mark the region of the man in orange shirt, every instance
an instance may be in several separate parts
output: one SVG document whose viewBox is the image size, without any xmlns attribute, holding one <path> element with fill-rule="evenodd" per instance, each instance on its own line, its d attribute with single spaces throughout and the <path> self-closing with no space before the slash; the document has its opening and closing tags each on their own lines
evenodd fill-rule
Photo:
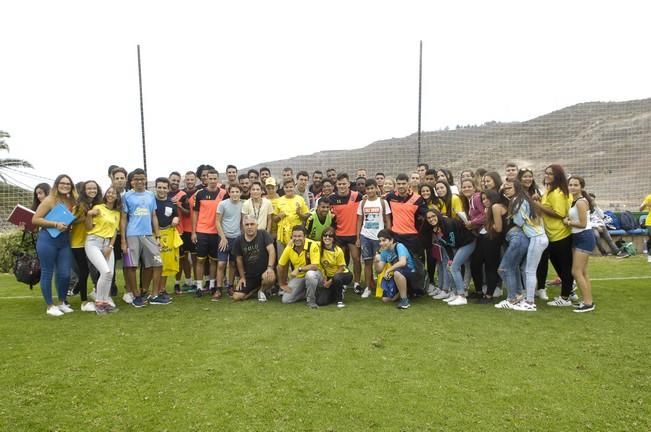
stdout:
<svg viewBox="0 0 651 432">
<path fill-rule="evenodd" d="M 386 199 L 391 208 L 391 212 L 393 216 L 392 226 L 392 230 L 395 234 L 396 241 L 405 245 L 413 255 L 419 258 L 423 256 L 423 248 L 419 240 L 418 234 L 419 218 L 424 217 L 427 211 L 427 207 L 425 201 L 417 193 L 409 191 L 409 184 L 410 178 L 405 174 L 399 174 L 396 178 L 396 190 L 387 194 Z"/>
</svg>

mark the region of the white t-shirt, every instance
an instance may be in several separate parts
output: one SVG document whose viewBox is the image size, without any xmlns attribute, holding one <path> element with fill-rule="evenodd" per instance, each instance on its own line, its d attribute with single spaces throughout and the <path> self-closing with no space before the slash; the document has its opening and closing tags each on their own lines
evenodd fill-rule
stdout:
<svg viewBox="0 0 651 432">
<path fill-rule="evenodd" d="M 243 215 L 252 215 L 257 218 L 258 225 L 258 229 L 266 230 L 272 228 L 267 226 L 268 216 L 274 213 L 273 206 L 270 200 L 263 197 L 261 203 L 259 207 L 253 203 L 253 199 L 246 200 L 243 205 L 241 211 Z"/>
<path fill-rule="evenodd" d="M 378 240 L 377 233 L 384 228 L 384 218 L 382 214 L 382 208 L 381 199 L 379 197 L 372 201 L 367 199 L 365 203 L 364 200 L 360 201 L 357 212 L 358 215 L 363 216 L 363 220 L 360 234 L 369 239 L 374 240 Z M 384 202 L 385 212 L 387 215 L 391 213 L 390 207 L 386 201 Z M 362 205 L 364 203 L 364 207 L 362 210 Z"/>
</svg>

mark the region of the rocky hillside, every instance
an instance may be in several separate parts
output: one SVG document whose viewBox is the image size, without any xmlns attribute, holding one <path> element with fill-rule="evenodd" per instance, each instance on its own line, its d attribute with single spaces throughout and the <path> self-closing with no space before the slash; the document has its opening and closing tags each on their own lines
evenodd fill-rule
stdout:
<svg viewBox="0 0 651 432">
<path fill-rule="evenodd" d="M 491 122 L 481 126 L 459 127 L 455 129 L 421 133 L 421 160 L 431 166 L 448 168 L 456 175 L 464 168 L 484 168 L 502 173 L 505 161 L 515 161 L 519 166 L 533 168 L 540 176 L 544 167 L 551 163 L 559 163 L 566 167 L 567 172 L 585 176 L 589 190 L 596 194 L 602 207 L 614 208 L 637 207 L 645 195 L 651 193 L 651 157 L 648 145 L 651 141 L 651 99 L 622 102 L 591 102 L 574 105 L 524 122 L 504 123 Z M 354 173 L 356 168 L 363 167 L 371 173 L 382 171 L 389 175 L 412 171 L 417 163 L 417 135 L 378 141 L 364 147 L 350 150 L 324 151 L 308 155 L 300 155 L 289 159 L 265 162 L 253 167 L 268 166 L 278 178 L 282 168 L 288 166 L 309 171 L 334 167 L 340 172 Z"/>
</svg>

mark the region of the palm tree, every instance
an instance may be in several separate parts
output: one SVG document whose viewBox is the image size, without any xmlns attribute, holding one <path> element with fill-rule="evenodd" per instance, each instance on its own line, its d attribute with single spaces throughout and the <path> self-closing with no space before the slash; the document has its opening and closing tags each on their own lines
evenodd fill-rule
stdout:
<svg viewBox="0 0 651 432">
<path fill-rule="evenodd" d="M 0 158 L 0 180 L 6 183 L 6 179 L 2 173 L 2 169 L 9 167 L 29 168 L 33 168 L 32 164 L 25 160 L 12 158 Z M 5 150 L 9 153 L 9 147 L 4 138 L 9 138 L 10 134 L 4 131 L 0 130 L 0 150 Z"/>
</svg>

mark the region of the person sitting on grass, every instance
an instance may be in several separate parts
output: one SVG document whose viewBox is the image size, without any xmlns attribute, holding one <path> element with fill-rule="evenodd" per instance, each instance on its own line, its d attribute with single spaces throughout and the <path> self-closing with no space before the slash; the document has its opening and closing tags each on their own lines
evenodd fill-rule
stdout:
<svg viewBox="0 0 651 432">
<path fill-rule="evenodd" d="M 347 269 L 343 250 L 339 246 L 335 244 L 335 227 L 328 227 L 322 234 L 320 246 L 320 262 L 322 273 L 324 277 L 322 282 L 317 289 L 317 305 L 322 306 L 336 302 L 339 309 L 345 307 L 343 300 L 343 293 L 344 285 L 350 284 L 353 279 L 352 273 Z"/>
<path fill-rule="evenodd" d="M 384 291 L 382 298 L 383 302 L 392 302 L 400 299 L 397 308 L 402 309 L 407 309 L 411 306 L 407 294 L 409 284 L 416 285 L 416 268 L 412 256 L 406 246 L 401 243 L 396 243 L 394 233 L 386 228 L 378 232 L 378 237 L 380 245 L 380 251 L 375 258 L 375 268 L 378 273 L 384 269 L 386 263 L 391 265 L 384 270 L 384 277 L 390 287 L 395 283 L 395 289 L 390 288 Z"/>
<path fill-rule="evenodd" d="M 279 260 L 277 269 L 280 289 L 283 291 L 282 300 L 283 303 L 293 303 L 306 298 L 307 304 L 310 308 L 318 308 L 316 301 L 316 290 L 323 277 L 319 269 L 320 256 L 318 246 L 313 244 L 315 243 L 306 238 L 305 230 L 302 225 L 296 225 L 292 228 L 291 239 L 284 250 Z M 291 272 L 292 279 L 288 282 L 288 272 L 290 262 L 293 269 Z"/>
<path fill-rule="evenodd" d="M 266 302 L 270 290 L 276 281 L 274 267 L 276 256 L 272 237 L 266 230 L 258 229 L 258 222 L 255 215 L 246 214 L 242 216 L 244 229 L 242 235 L 236 239 L 232 249 L 235 256 L 238 272 L 241 276 L 232 297 L 234 301 L 247 300 L 257 292 L 259 302 Z"/>
</svg>

